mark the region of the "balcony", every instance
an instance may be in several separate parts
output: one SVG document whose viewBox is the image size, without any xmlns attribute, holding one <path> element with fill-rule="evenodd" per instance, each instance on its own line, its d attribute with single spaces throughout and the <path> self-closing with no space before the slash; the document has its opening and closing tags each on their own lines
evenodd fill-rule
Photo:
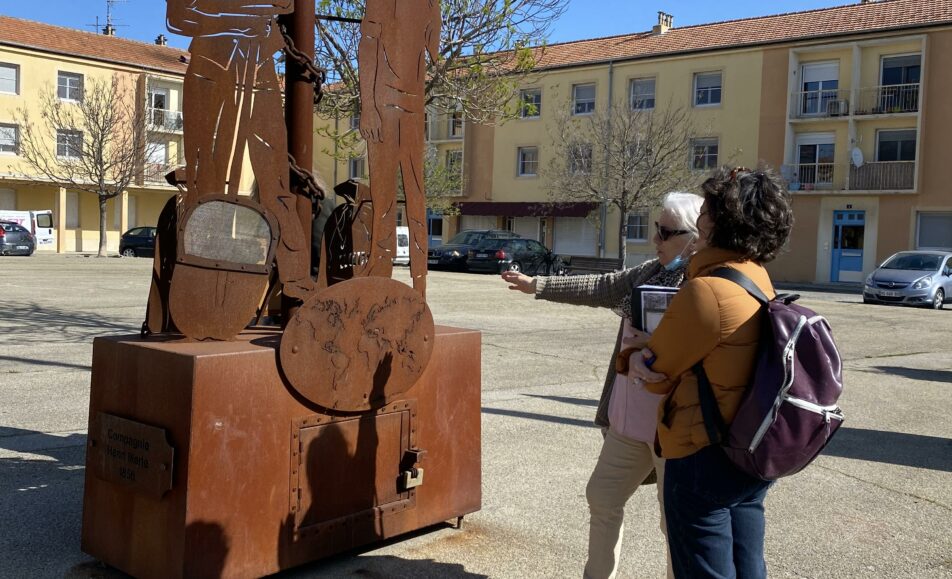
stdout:
<svg viewBox="0 0 952 579">
<path fill-rule="evenodd" d="M 150 130 L 164 132 L 181 133 L 183 130 L 183 117 L 181 111 L 175 111 L 157 108 L 147 108 L 147 123 Z"/>
<path fill-rule="evenodd" d="M 858 89 L 854 115 L 873 115 L 915 113 L 919 111 L 920 86 L 918 83 L 882 86 Z"/>
<path fill-rule="evenodd" d="M 913 191 L 915 186 L 916 161 L 892 161 L 890 162 L 868 162 L 859 167 L 846 163 L 793 164 L 782 166 L 782 174 L 788 183 L 788 187 L 791 192 L 832 191 Z"/>
<path fill-rule="evenodd" d="M 144 183 L 159 184 L 167 185 L 166 174 L 171 170 L 171 166 L 166 163 L 151 163 L 147 162 L 144 166 L 143 175 L 143 179 Z"/>
<path fill-rule="evenodd" d="M 915 185 L 915 179 L 916 161 L 891 161 L 889 162 L 871 162 L 865 163 L 860 167 L 850 165 L 849 174 L 850 190 L 865 190 L 870 191 L 893 190 L 913 190 Z"/>
<path fill-rule="evenodd" d="M 803 119 L 836 117 L 847 116 L 850 111 L 849 101 L 851 91 L 847 89 L 831 89 L 827 90 L 805 91 L 792 93 L 790 103 L 791 107 L 790 118 Z"/>
<path fill-rule="evenodd" d="M 897 85 L 888 85 L 856 89 L 857 90 L 841 89 L 807 91 L 791 93 L 789 117 L 793 119 L 809 119 L 837 117 L 915 113 L 919 112 L 920 85 L 916 83 Z"/>
</svg>

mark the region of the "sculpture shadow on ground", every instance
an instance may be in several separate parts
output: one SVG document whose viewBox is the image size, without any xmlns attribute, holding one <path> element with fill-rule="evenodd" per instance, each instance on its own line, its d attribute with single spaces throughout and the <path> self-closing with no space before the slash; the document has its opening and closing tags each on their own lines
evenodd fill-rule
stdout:
<svg viewBox="0 0 952 579">
<path fill-rule="evenodd" d="M 105 316 L 94 312 L 70 310 L 30 303 L 0 301 L 0 308 L 6 319 L 16 320 L 15 324 L 4 325 L 3 330 L 5 338 L 13 343 L 74 343 L 87 341 L 98 336 L 117 334 L 139 333 L 141 320 L 134 322 L 125 321 L 115 316 Z"/>
<path fill-rule="evenodd" d="M 952 370 L 930 369 L 925 369 L 894 366 L 874 366 L 872 369 L 881 373 L 897 376 L 914 380 L 952 384 Z"/>
</svg>

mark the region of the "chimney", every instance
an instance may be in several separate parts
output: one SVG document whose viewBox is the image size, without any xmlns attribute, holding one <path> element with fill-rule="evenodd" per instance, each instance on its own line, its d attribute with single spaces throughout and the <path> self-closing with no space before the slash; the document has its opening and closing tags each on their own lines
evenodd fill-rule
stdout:
<svg viewBox="0 0 952 579">
<path fill-rule="evenodd" d="M 115 36 L 116 30 L 114 26 L 110 24 L 107 24 L 102 30 L 103 35 L 108 36 Z"/>
<path fill-rule="evenodd" d="M 658 35 L 667 32 L 673 25 L 673 15 L 660 11 L 658 13 L 658 24 L 653 27 L 652 34 Z"/>
<path fill-rule="evenodd" d="M 167 37 L 163 34 L 159 34 L 156 38 L 154 42 L 156 45 L 161 46 L 167 46 Z"/>
</svg>

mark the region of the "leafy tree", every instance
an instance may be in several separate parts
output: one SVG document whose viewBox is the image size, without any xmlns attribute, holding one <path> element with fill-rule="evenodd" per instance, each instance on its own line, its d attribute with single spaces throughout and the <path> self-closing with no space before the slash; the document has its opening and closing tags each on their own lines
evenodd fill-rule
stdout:
<svg viewBox="0 0 952 579">
<path fill-rule="evenodd" d="M 155 146 L 147 142 L 146 108 L 144 100 L 136 97 L 134 80 L 116 74 L 107 79 L 86 79 L 77 94 L 68 99 L 60 98 L 55 87 L 49 86 L 41 90 L 39 98 L 39 119 L 35 122 L 26 108 L 18 108 L 13 115 L 20 128 L 19 154 L 34 171 L 47 180 L 72 189 L 96 194 L 99 204 L 99 257 L 106 256 L 107 201 L 119 195 L 143 175 L 144 163 Z"/>
</svg>

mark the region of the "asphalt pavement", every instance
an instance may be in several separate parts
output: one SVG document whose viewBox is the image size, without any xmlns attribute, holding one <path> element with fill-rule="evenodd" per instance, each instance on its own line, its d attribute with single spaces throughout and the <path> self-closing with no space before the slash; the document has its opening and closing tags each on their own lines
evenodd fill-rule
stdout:
<svg viewBox="0 0 952 579">
<path fill-rule="evenodd" d="M 591 424 L 619 318 L 607 310 L 551 304 L 508 289 L 497 276 L 431 271 L 427 297 L 437 323 L 482 331 L 483 510 L 466 517 L 461 530 L 441 525 L 379 546 L 285 572 L 280 577 L 447 577 L 581 577 L 587 543 L 587 509 L 583 490 L 600 448 L 601 434 Z M 864 305 L 856 294 L 808 288 L 801 301 L 829 318 L 844 359 L 846 389 L 840 401 L 848 420 L 820 459 L 803 472 L 777 483 L 768 496 L 766 555 L 771 577 L 952 578 L 952 312 Z M 0 257 L 0 578 L 125 577 L 80 552 L 80 530 L 92 340 L 95 336 L 136 332 L 143 320 L 152 260 L 40 254 L 30 258 Z M 644 487 L 629 501 L 619 578 L 664 577 L 664 551 L 654 487 Z M 407 269 L 397 268 L 396 279 L 409 280 Z"/>
</svg>

